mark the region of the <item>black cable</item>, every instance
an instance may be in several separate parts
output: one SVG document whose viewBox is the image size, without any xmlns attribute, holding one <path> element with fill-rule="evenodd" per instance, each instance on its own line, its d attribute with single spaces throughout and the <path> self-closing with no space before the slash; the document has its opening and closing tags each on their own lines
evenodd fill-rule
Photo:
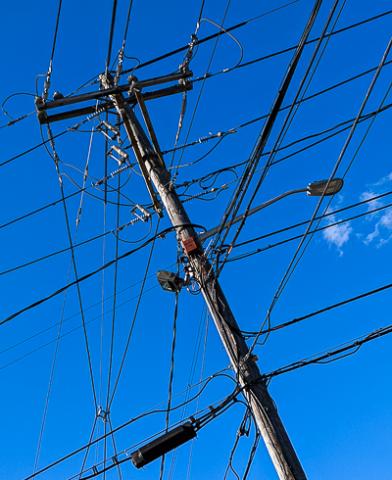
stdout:
<svg viewBox="0 0 392 480">
<path fill-rule="evenodd" d="M 292 241 L 304 238 L 305 234 L 300 234 L 295 236 L 294 236 L 258 249 L 251 252 L 244 253 L 237 256 L 228 259 L 227 263 L 238 261 L 263 252 Z M 356 215 L 345 219 L 334 222 L 322 227 L 318 227 L 308 232 L 308 235 L 313 235 L 314 233 L 322 231 L 327 229 L 362 217 L 376 213 L 386 208 L 392 207 L 392 203 L 391 203 L 384 206 L 365 212 Z M 287 229 L 282 229 L 265 235 L 268 236 L 284 231 Z M 322 218 L 327 215 L 323 215 L 317 218 Z M 294 228 L 294 226 L 288 228 Z M 308 223 L 308 221 L 304 223 Z"/>
<path fill-rule="evenodd" d="M 48 295 L 30 304 L 0 320 L 0 326 L 10 321 L 24 313 L 44 303 L 60 294 L 71 287 L 81 283 L 114 264 L 115 260 L 114 259 L 90 272 L 67 284 Z M 205 231 L 205 228 L 198 224 L 183 224 L 175 226 L 168 227 L 144 242 L 139 246 L 120 255 L 119 254 L 118 260 L 124 259 L 140 250 L 148 245 L 157 238 L 162 238 L 167 234 L 179 228 L 191 226 L 194 228 L 201 228 Z"/>
<path fill-rule="evenodd" d="M 197 40 L 195 41 L 195 45 L 200 45 L 216 38 L 227 33 L 243 27 L 277 11 L 278 11 L 298 2 L 298 0 L 295 0 L 278 7 L 270 10 L 256 16 L 240 22 L 236 24 L 229 27 L 225 28 L 225 31 L 219 31 L 215 33 Z M 126 74 L 153 64 L 177 54 L 188 50 L 190 44 L 186 44 L 171 51 L 151 59 L 142 63 L 136 67 L 123 71 L 122 74 Z"/>
<path fill-rule="evenodd" d="M 178 306 L 179 298 L 179 293 L 177 290 L 175 293 L 175 299 L 173 319 L 172 332 L 172 339 L 170 355 L 170 366 L 168 386 L 167 407 L 166 405 L 167 410 L 165 418 L 165 427 L 166 433 L 169 429 L 170 421 L 170 416 L 172 404 L 173 386 L 175 366 L 175 358 L 177 335 Z M 161 459 L 160 472 L 160 480 L 163 480 L 164 473 L 165 459 L 165 455 L 163 455 Z M 179 266 L 179 261 L 177 261 L 177 265 Z M 177 267 L 177 275 L 179 269 Z"/>
<path fill-rule="evenodd" d="M 62 7 L 62 0 L 59 0 L 56 18 L 55 29 L 53 38 L 52 47 L 49 64 L 48 70 L 46 76 L 44 87 L 43 95 L 43 100 L 46 101 L 48 93 L 50 86 L 50 80 L 52 72 L 54 56 L 56 47 L 58 34 L 59 24 Z"/>
<path fill-rule="evenodd" d="M 358 338 L 349 343 L 317 356 L 300 360 L 279 368 L 267 374 L 263 375 L 263 379 L 267 380 L 272 378 L 312 364 L 326 364 L 354 354 L 359 350 L 362 345 L 369 342 L 389 334 L 392 333 L 392 325 L 388 325 L 388 326 L 377 329 L 366 335 Z"/>
<path fill-rule="evenodd" d="M 222 235 L 221 242 L 224 242 L 229 230 L 230 224 L 225 230 L 224 227 L 229 223 L 229 216 L 232 222 L 236 215 L 244 199 L 268 139 L 292 80 L 305 46 L 305 44 L 315 21 L 321 5 L 321 0 L 316 0 L 313 6 L 299 43 L 294 55 L 287 69 L 277 95 L 274 101 L 269 115 L 260 133 L 249 159 L 247 166 L 244 171 L 240 182 L 223 216 L 221 223 L 221 227 L 215 238 L 213 245 L 216 246 L 218 241 Z M 244 224 L 244 220 L 242 220 L 232 243 L 234 243 Z M 253 193 L 250 203 L 255 196 Z"/>
<path fill-rule="evenodd" d="M 348 205 L 332 211 L 329 211 L 315 218 L 315 220 L 325 219 L 330 216 L 334 216 L 337 214 L 347 210 L 361 206 L 379 199 L 383 198 L 392 194 L 392 190 L 369 198 L 353 204 Z M 252 238 L 236 244 L 233 248 L 237 248 L 259 240 L 264 239 L 277 234 L 282 233 L 287 231 L 307 224 L 311 220 L 309 219 L 274 231 Z M 392 203 L 360 214 L 358 215 L 362 216 L 375 213 L 379 211 L 379 209 L 389 208 L 392 204 Z M 345 222 L 350 221 L 354 219 L 359 218 L 359 216 L 354 216 L 338 222 Z M 336 223 L 331 223 L 326 227 L 335 226 Z"/>
<path fill-rule="evenodd" d="M 351 142 L 369 98 L 372 92 L 392 46 L 392 38 L 388 43 L 383 53 L 382 57 L 370 83 L 362 100 L 355 119 L 330 174 L 327 185 L 325 187 L 322 195 L 319 199 L 311 219 L 290 261 L 274 294 L 266 314 L 264 322 L 270 322 L 271 314 L 274 308 L 292 275 L 299 263 L 299 261 L 303 256 L 305 251 L 309 244 L 309 242 L 306 244 L 300 256 L 299 255 L 306 239 L 310 233 L 310 231 L 323 201 L 329 182 L 334 178 L 339 167 Z M 250 351 L 253 350 L 258 340 L 256 336 Z M 259 329 L 262 330 L 263 326 Z"/>
<path fill-rule="evenodd" d="M 352 297 L 347 298 L 343 300 L 304 315 L 282 323 L 278 324 L 267 329 L 262 330 L 258 332 L 246 331 L 241 330 L 241 332 L 248 336 L 257 335 L 262 335 L 270 333 L 291 326 L 329 311 L 346 305 L 351 303 L 368 297 L 387 290 L 392 288 L 392 282 L 375 289 L 367 291 Z"/>
<path fill-rule="evenodd" d="M 256 429 L 255 435 L 255 439 L 251 449 L 246 467 L 244 472 L 243 479 L 241 480 L 245 480 L 247 479 L 250 472 L 251 467 L 257 450 L 261 436 L 258 430 Z"/>
<path fill-rule="evenodd" d="M 154 409 L 140 414 L 121 424 L 105 434 L 78 448 L 58 459 L 42 468 L 33 474 L 26 477 L 22 480 L 30 480 L 36 477 L 82 452 L 87 448 L 104 440 L 104 438 L 117 432 L 136 422 L 141 419 L 151 415 L 162 413 L 166 413 L 166 409 Z M 212 375 L 206 379 L 203 386 L 196 394 L 185 401 L 172 407 L 172 411 L 180 409 L 185 405 L 192 402 L 202 394 L 212 380 L 222 375 L 219 373 Z M 234 394 L 230 394 L 231 397 Z"/>
<path fill-rule="evenodd" d="M 113 38 L 115 26 L 116 19 L 117 5 L 117 0 L 113 0 L 111 19 L 110 26 L 109 34 L 108 47 L 106 61 L 105 68 L 105 72 L 108 73 L 110 66 L 112 48 Z"/>
<path fill-rule="evenodd" d="M 132 319 L 128 333 L 127 338 L 122 356 L 116 377 L 113 385 L 113 389 L 111 393 L 110 399 L 108 403 L 108 409 L 110 410 L 113 401 L 116 393 L 123 370 L 130 345 L 134 329 L 138 316 L 139 310 L 145 287 L 146 282 L 148 275 L 152 259 L 155 248 L 155 240 L 161 236 L 157 233 L 160 223 L 160 218 L 158 218 L 155 234 L 152 238 L 151 242 L 151 246 L 147 261 L 143 278 L 141 284 L 137 302 L 134 311 Z"/>
<path fill-rule="evenodd" d="M 326 34 L 324 38 L 328 38 L 339 34 L 359 27 L 366 24 L 380 19 L 391 14 L 392 10 L 388 10 L 376 15 L 371 17 L 366 18 L 362 20 L 338 29 L 333 32 Z M 252 65 L 290 52 L 295 51 L 298 45 L 295 45 L 279 50 L 256 58 L 240 64 L 236 69 L 245 68 Z M 225 70 L 222 70 L 208 75 L 208 78 L 213 78 L 213 77 L 227 73 Z M 309 45 L 316 42 L 320 40 L 320 37 L 316 37 L 312 39 L 307 41 L 304 45 Z M 195 82 L 202 81 L 203 75 L 194 79 Z"/>
</svg>

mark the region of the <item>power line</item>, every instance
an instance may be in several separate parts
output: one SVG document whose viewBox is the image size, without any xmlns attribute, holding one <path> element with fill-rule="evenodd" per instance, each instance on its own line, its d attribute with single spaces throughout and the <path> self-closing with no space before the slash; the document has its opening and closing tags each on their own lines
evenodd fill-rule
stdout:
<svg viewBox="0 0 392 480">
<path fill-rule="evenodd" d="M 233 262 L 244 259 L 248 257 L 252 256 L 282 245 L 295 240 L 300 240 L 304 238 L 306 234 L 297 235 L 255 250 L 250 252 L 244 253 L 228 259 L 227 263 Z M 362 213 L 356 215 L 351 217 L 331 223 L 322 227 L 318 227 L 308 232 L 308 235 L 313 235 L 313 234 L 348 222 L 362 217 L 376 213 L 384 209 L 392 207 L 392 203 L 391 203 L 384 206 Z M 290 227 L 278 230 L 265 235 L 263 238 L 285 231 L 291 228 L 295 228 L 296 225 Z M 323 218 L 328 215 L 325 214 L 316 218 Z M 310 222 L 308 221 L 301 223 L 301 225 Z"/>
<path fill-rule="evenodd" d="M 388 10 L 376 15 L 364 19 L 358 22 L 353 23 L 325 35 L 324 38 L 328 38 L 361 26 L 371 22 L 376 21 L 389 15 L 392 13 L 392 10 Z M 247 67 L 260 62 L 291 52 L 295 51 L 298 45 L 294 45 L 283 49 L 279 50 L 250 60 L 241 64 L 235 68 L 235 70 Z M 223 70 L 213 73 L 209 74 L 208 77 L 210 78 L 224 74 L 230 72 L 226 72 L 223 68 Z M 309 40 L 304 45 L 308 45 L 316 42 L 320 40 L 320 37 L 316 37 Z M 195 81 L 202 81 L 203 76 L 195 78 Z"/>
<path fill-rule="evenodd" d="M 112 48 L 113 38 L 115 26 L 116 19 L 117 5 L 117 0 L 113 0 L 110 27 L 109 34 L 108 47 L 106 61 L 105 67 L 105 71 L 108 72 L 109 70 L 110 65 Z"/>
<path fill-rule="evenodd" d="M 335 210 L 329 211 L 315 218 L 315 220 L 319 220 L 327 218 L 331 216 L 333 217 L 337 214 L 350 209 L 370 203 L 390 195 L 392 194 L 392 190 L 385 192 L 368 198 L 359 202 L 353 203 Z M 274 231 L 269 233 L 246 240 L 242 242 L 237 243 L 233 248 L 237 248 L 271 236 L 276 234 L 285 232 L 292 229 L 305 225 L 311 220 L 309 219 Z M 371 215 L 391 206 L 392 206 L 392 203 L 377 208 L 348 218 L 340 221 L 332 223 L 322 228 L 328 228 L 337 224 L 350 221 L 354 219 L 359 218 L 366 215 Z"/>
<path fill-rule="evenodd" d="M 336 303 L 327 306 L 317 310 L 304 315 L 282 323 L 278 324 L 267 329 L 262 330 L 258 332 L 246 331 L 241 332 L 250 336 L 257 335 L 261 335 L 268 334 L 275 331 L 280 330 L 299 323 L 324 313 L 368 297 L 385 291 L 392 288 L 392 283 L 390 283 L 379 287 L 345 299 Z"/>
<path fill-rule="evenodd" d="M 78 448 L 56 460 L 42 468 L 36 472 L 24 478 L 23 480 L 30 480 L 36 477 L 80 453 L 91 446 L 103 440 L 110 435 L 122 430 L 132 424 L 148 416 L 162 413 L 166 413 L 166 409 L 153 409 L 142 413 L 121 424 L 105 434 Z M 226 374 L 222 374 L 219 372 L 210 376 L 203 382 L 203 386 L 196 394 L 184 401 L 172 407 L 172 411 L 180 409 L 185 405 L 192 402 L 203 393 L 212 380 L 221 377 L 233 379 Z"/>
<path fill-rule="evenodd" d="M 353 137 L 361 117 L 381 71 L 387 58 L 392 45 L 392 40 L 390 40 L 387 45 L 382 57 L 364 96 L 361 103 L 355 119 L 351 127 L 348 135 L 329 176 L 328 182 L 335 177 L 335 175 L 344 157 L 350 143 Z M 267 311 L 264 322 L 270 322 L 270 317 L 273 310 L 288 282 L 298 263 L 295 262 L 306 239 L 309 234 L 316 217 L 323 201 L 327 187 L 327 185 L 317 204 L 311 219 L 302 238 L 301 239 L 275 292 Z M 256 336 L 251 351 L 253 350 L 257 342 L 258 338 Z M 303 256 L 303 251 L 302 254 L 300 258 Z"/>
<path fill-rule="evenodd" d="M 220 36 L 241 28 L 254 22 L 264 17 L 276 12 L 280 10 L 288 7 L 298 2 L 298 0 L 295 0 L 290 2 L 276 8 L 269 10 L 254 17 L 249 18 L 236 24 L 226 28 L 208 36 L 202 38 L 195 41 L 194 45 L 197 46 L 212 40 Z M 153 58 L 142 63 L 131 69 L 125 70 L 121 73 L 125 74 L 133 72 L 136 70 L 146 67 L 180 53 L 187 51 L 189 47 L 189 44 L 187 44 L 165 53 L 159 56 Z"/>
<path fill-rule="evenodd" d="M 77 284 L 79 284 L 114 264 L 116 260 L 114 259 L 86 274 L 56 290 L 50 294 L 28 305 L 6 317 L 2 320 L 0 320 L 0 326 L 10 321 L 24 313 L 40 305 L 57 296 L 66 290 Z M 167 234 L 174 231 L 178 228 L 185 226 L 186 225 L 177 225 L 176 227 L 172 226 L 165 229 L 147 240 L 137 247 L 119 255 L 117 260 L 123 259 L 139 251 L 151 243 L 157 238 L 162 238 Z M 200 228 L 204 230 L 206 229 L 198 224 L 191 224 L 195 228 Z"/>
<path fill-rule="evenodd" d="M 60 18 L 62 7 L 62 0 L 59 0 L 57 12 L 56 17 L 55 29 L 53 37 L 52 46 L 48 70 L 46 76 L 44 87 L 43 95 L 42 96 L 44 101 L 46 101 L 48 94 L 50 86 L 50 81 L 53 67 L 53 63 L 57 40 L 59 25 Z"/>
<path fill-rule="evenodd" d="M 59 164 L 60 164 L 60 159 L 56 149 L 50 125 L 49 123 L 47 127 L 48 136 L 50 141 L 50 145 L 52 150 L 52 157 L 54 161 L 56 173 L 58 178 L 59 187 L 61 195 L 64 215 L 67 237 L 71 254 L 71 263 L 75 279 L 77 292 L 77 296 L 80 313 L 83 329 L 83 335 L 87 357 L 90 380 L 95 410 L 96 412 L 98 406 L 97 401 L 97 397 L 94 376 L 92 365 L 91 351 L 89 343 L 85 320 L 85 316 L 83 307 L 83 303 L 81 291 L 79 283 L 79 278 L 77 265 L 70 224 L 67 204 L 65 200 L 65 196 L 64 187 Z"/>
<path fill-rule="evenodd" d="M 391 333 L 392 333 L 392 325 L 388 325 L 388 326 L 377 329 L 366 335 L 358 338 L 352 341 L 320 355 L 300 360 L 279 368 L 263 376 L 263 378 L 267 380 L 272 378 L 307 366 L 313 364 L 327 364 L 354 354 L 357 353 L 361 346 L 371 341 L 375 340 Z"/>
<path fill-rule="evenodd" d="M 227 237 L 230 227 L 246 195 L 260 160 L 277 118 L 279 111 L 282 106 L 284 100 L 305 47 L 305 45 L 320 9 L 321 5 L 321 1 L 317 0 L 313 5 L 311 12 L 304 29 L 301 35 L 299 43 L 283 77 L 277 94 L 273 102 L 270 113 L 257 139 L 236 190 L 228 206 L 225 211 L 221 221 L 221 226 L 213 242 L 214 248 L 219 241 L 224 242 Z M 239 226 L 232 242 L 233 245 L 244 224 L 249 209 L 257 191 L 259 185 L 263 178 L 263 174 L 258 183 L 245 212 L 245 215 Z M 220 273 L 224 260 L 219 271 Z"/>
</svg>

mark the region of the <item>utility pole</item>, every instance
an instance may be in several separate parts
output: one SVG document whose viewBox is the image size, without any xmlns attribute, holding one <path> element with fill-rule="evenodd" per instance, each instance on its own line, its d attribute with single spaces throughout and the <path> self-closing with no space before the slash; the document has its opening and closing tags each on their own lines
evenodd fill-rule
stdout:
<svg viewBox="0 0 392 480">
<path fill-rule="evenodd" d="M 122 93 L 117 91 L 109 96 L 121 118 L 126 132 L 142 172 L 146 172 L 148 176 L 145 181 L 152 184 L 158 193 L 164 208 L 172 224 L 176 228 L 177 236 L 188 260 L 192 273 L 199 284 L 204 298 L 242 389 L 243 394 L 256 422 L 258 430 L 262 436 L 280 480 L 306 480 L 306 476 L 279 416 L 275 405 L 269 394 L 265 383 L 256 363 L 256 358 L 249 354 L 248 347 L 211 266 L 204 253 L 200 238 L 194 229 L 185 209 L 172 184 L 170 174 L 164 164 L 153 128 L 140 89 L 131 86 L 130 93 L 135 96 L 148 131 L 148 136 Z M 110 76 L 101 76 L 101 83 L 106 90 L 113 87 Z"/>
</svg>

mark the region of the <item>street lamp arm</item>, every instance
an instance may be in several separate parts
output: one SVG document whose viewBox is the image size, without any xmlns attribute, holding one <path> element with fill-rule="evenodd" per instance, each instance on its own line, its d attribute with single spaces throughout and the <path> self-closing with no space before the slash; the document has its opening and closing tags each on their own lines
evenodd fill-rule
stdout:
<svg viewBox="0 0 392 480">
<path fill-rule="evenodd" d="M 199 238 L 203 241 L 211 237 L 217 233 L 241 221 L 246 217 L 250 216 L 267 207 L 275 203 L 288 196 L 299 193 L 304 193 L 309 190 L 306 188 L 302 188 L 300 189 L 294 189 L 283 193 L 267 201 L 262 204 L 255 207 L 246 212 L 235 217 L 232 221 L 228 222 L 223 226 L 217 226 L 201 234 Z"/>
</svg>

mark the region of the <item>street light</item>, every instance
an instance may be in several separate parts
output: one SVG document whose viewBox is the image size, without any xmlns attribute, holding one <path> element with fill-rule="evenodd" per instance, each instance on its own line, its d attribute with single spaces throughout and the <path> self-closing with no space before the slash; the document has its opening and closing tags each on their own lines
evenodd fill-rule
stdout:
<svg viewBox="0 0 392 480">
<path fill-rule="evenodd" d="M 337 193 L 342 189 L 343 185 L 343 179 L 335 178 L 336 179 L 316 181 L 309 183 L 306 191 L 308 196 L 323 196 L 321 195 L 329 196 L 333 195 Z"/>
<path fill-rule="evenodd" d="M 230 226 L 239 222 L 245 218 L 250 216 L 259 211 L 275 203 L 288 196 L 299 193 L 307 193 L 308 196 L 330 196 L 339 192 L 343 186 L 343 179 L 337 178 L 327 180 L 321 180 L 312 182 L 305 188 L 290 190 L 258 206 L 251 209 L 246 213 L 239 215 L 229 222 Z M 203 233 L 199 237 L 201 241 L 211 237 L 223 229 L 227 228 L 228 224 L 224 226 L 218 226 Z"/>
</svg>

